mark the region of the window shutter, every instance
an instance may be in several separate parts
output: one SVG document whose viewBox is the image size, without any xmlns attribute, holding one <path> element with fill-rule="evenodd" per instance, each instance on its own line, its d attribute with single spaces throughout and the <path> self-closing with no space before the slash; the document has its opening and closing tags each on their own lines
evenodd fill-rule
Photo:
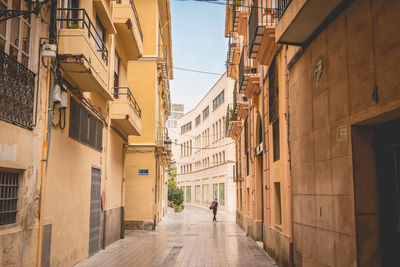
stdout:
<svg viewBox="0 0 400 267">
<path fill-rule="evenodd" d="M 70 109 L 69 128 L 69 136 L 74 139 L 79 140 L 79 129 L 80 115 L 80 111 L 79 104 L 71 95 L 70 100 Z"/>
<path fill-rule="evenodd" d="M 88 126 L 89 115 L 88 111 L 82 106 L 80 106 L 80 126 L 79 139 L 82 143 L 87 144 L 88 144 L 88 132 L 89 124 Z"/>
<path fill-rule="evenodd" d="M 101 152 L 102 148 L 102 140 L 103 126 L 102 122 L 100 120 L 96 119 L 97 120 L 97 124 L 96 139 L 96 149 L 100 150 Z"/>
<path fill-rule="evenodd" d="M 89 114 L 89 146 L 94 147 L 92 148 L 97 148 L 96 143 L 96 135 L 97 123 L 98 119 L 94 117 L 95 116 Z"/>
</svg>

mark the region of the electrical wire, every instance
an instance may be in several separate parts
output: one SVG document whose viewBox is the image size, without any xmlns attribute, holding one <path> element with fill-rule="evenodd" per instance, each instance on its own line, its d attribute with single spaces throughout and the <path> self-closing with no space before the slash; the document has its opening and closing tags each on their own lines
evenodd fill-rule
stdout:
<svg viewBox="0 0 400 267">
<path fill-rule="evenodd" d="M 184 68 L 176 67 L 174 67 L 174 69 L 179 70 L 198 73 L 204 74 L 215 75 L 221 76 L 224 75 L 220 73 L 210 72 L 197 70 Z"/>
<path fill-rule="evenodd" d="M 234 144 L 236 143 L 234 142 L 233 142 L 226 144 L 218 146 L 212 147 L 196 148 L 198 147 L 184 146 L 183 144 L 179 144 L 175 142 L 173 142 L 171 143 L 177 146 L 184 147 L 192 149 L 205 150 L 214 149 L 228 146 Z"/>
</svg>

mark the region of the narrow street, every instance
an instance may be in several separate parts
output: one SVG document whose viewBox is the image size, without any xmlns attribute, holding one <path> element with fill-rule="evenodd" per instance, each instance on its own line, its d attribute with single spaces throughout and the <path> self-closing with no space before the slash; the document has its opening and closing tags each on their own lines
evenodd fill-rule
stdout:
<svg viewBox="0 0 400 267">
<path fill-rule="evenodd" d="M 76 265 L 77 267 L 94 266 L 209 266 L 277 266 L 273 261 L 251 238 L 247 237 L 235 222 L 234 215 L 221 212 L 217 214 L 218 223 L 212 223 L 212 213 L 205 209 L 187 205 L 183 213 L 174 213 L 171 209 L 156 231 L 126 231 L 125 239 L 119 241 Z"/>
</svg>

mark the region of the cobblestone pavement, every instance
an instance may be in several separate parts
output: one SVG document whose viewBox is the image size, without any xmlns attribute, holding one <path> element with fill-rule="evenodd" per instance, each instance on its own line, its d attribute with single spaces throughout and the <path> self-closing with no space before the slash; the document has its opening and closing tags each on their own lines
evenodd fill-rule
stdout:
<svg viewBox="0 0 400 267">
<path fill-rule="evenodd" d="M 251 238 L 247 237 L 236 223 L 234 214 L 219 212 L 217 216 L 218 223 L 212 223 L 212 212 L 206 209 L 187 205 L 182 213 L 174 213 L 171 209 L 155 231 L 126 231 L 125 239 L 116 242 L 100 252 L 76 265 L 80 267 L 93 266 L 110 266 L 114 267 L 121 266 L 247 266 L 277 266 L 265 252 Z"/>
</svg>

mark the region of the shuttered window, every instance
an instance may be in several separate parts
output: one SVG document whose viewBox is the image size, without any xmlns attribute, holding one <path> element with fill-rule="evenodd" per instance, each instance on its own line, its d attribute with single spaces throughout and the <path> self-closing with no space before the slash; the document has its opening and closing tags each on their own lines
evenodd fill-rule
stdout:
<svg viewBox="0 0 400 267">
<path fill-rule="evenodd" d="M 70 116 L 69 133 L 69 137 L 81 143 L 100 151 L 102 150 L 102 136 L 103 126 L 102 122 L 98 119 L 89 111 L 87 109 L 71 96 L 70 99 Z"/>
<path fill-rule="evenodd" d="M 0 171 L 0 225 L 3 225 L 15 223 L 18 210 L 18 201 L 19 179 L 19 174 L 11 172 L 4 172 Z"/>
</svg>

